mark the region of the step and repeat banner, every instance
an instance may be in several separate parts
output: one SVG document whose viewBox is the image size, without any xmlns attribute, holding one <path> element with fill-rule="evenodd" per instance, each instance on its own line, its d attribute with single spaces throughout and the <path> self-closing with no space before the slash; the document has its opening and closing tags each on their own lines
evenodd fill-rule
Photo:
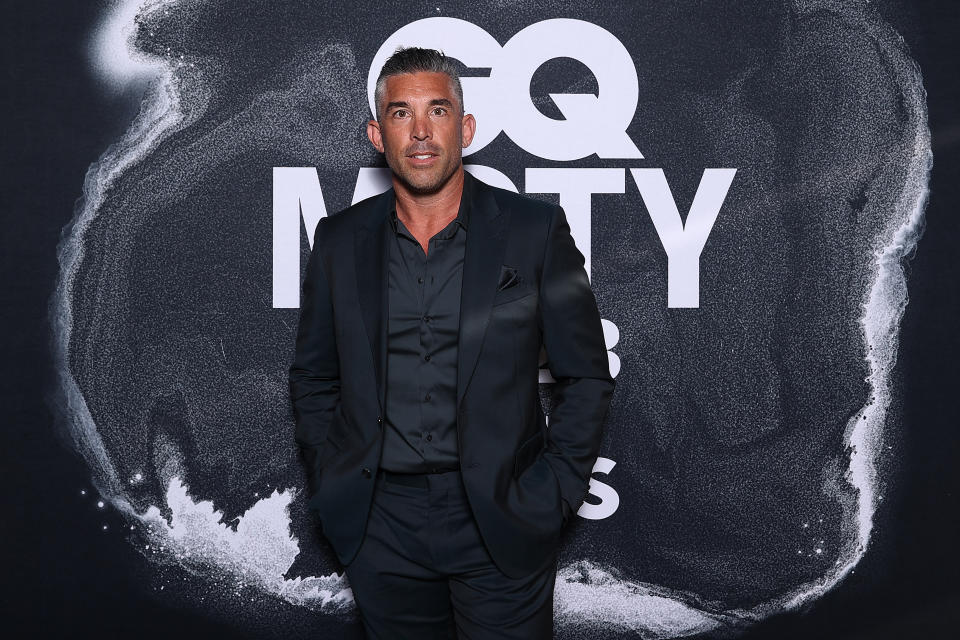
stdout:
<svg viewBox="0 0 960 640">
<path fill-rule="evenodd" d="M 138 115 L 86 174 L 82 199 L 58 249 L 60 275 L 51 306 L 61 415 L 101 500 L 124 515 L 126 542 L 147 558 L 170 603 L 212 615 L 240 607 L 252 617 L 289 605 L 320 634 L 356 616 L 349 584 L 306 507 L 306 477 L 295 444 L 286 373 L 293 356 L 302 276 L 317 220 L 389 187 L 389 171 L 364 136 L 377 73 L 399 44 L 441 48 L 461 65 L 465 107 L 478 120 L 477 136 L 464 153 L 468 172 L 492 184 L 564 206 L 597 297 L 616 389 L 587 499 L 564 536 L 556 590 L 556 628 L 563 637 L 735 635 L 771 615 L 808 608 L 855 571 L 879 525 L 874 514 L 898 476 L 899 396 L 892 374 L 907 297 L 904 269 L 922 230 L 932 156 L 922 77 L 898 33 L 867 3 L 817 1 L 714 3 L 524 1 L 253 3 L 186 0 L 112 3 L 88 43 L 96 77 L 117 92 L 143 87 Z M 549 409 L 552 377 L 541 370 L 542 400 Z"/>
</svg>

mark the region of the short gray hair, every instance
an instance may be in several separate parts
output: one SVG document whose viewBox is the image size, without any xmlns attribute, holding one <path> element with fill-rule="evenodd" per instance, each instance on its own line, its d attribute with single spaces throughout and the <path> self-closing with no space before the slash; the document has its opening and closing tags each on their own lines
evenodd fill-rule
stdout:
<svg viewBox="0 0 960 640">
<path fill-rule="evenodd" d="M 461 116 L 464 112 L 463 93 L 458 70 L 455 62 L 441 51 L 434 49 L 400 46 L 395 52 L 384 64 L 377 79 L 374 97 L 376 113 L 376 119 L 380 121 L 380 109 L 387 78 L 408 73 L 427 72 L 437 72 L 446 74 L 449 78 L 461 110 Z"/>
</svg>

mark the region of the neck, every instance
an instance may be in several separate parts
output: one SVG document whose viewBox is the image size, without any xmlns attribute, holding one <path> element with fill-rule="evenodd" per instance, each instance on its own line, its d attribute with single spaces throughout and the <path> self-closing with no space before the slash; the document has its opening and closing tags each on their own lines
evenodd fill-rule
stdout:
<svg viewBox="0 0 960 640">
<path fill-rule="evenodd" d="M 442 228 L 457 216 L 464 185 L 464 172 L 462 163 L 441 188 L 435 192 L 424 194 L 410 191 L 394 177 L 393 182 L 396 198 L 397 215 L 409 229 L 438 230 Z"/>
</svg>

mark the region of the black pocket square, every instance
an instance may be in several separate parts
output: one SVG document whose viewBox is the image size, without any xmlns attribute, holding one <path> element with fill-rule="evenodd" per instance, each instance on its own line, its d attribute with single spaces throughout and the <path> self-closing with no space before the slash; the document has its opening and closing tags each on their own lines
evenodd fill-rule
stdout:
<svg viewBox="0 0 960 640">
<path fill-rule="evenodd" d="M 511 267 L 504 265 L 501 269 L 499 283 L 497 291 L 501 291 L 514 286 L 520 283 L 522 279 L 516 268 Z"/>
</svg>

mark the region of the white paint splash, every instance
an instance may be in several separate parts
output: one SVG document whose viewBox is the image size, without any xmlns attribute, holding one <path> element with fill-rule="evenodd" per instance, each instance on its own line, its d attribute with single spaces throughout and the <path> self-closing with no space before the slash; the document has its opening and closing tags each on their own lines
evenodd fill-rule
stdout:
<svg viewBox="0 0 960 640">
<path fill-rule="evenodd" d="M 753 612 L 763 617 L 777 611 L 799 608 L 812 602 L 834 587 L 854 570 L 866 551 L 870 540 L 880 484 L 877 468 L 888 410 L 892 401 L 890 382 L 898 352 L 900 322 L 908 301 L 906 277 L 901 262 L 913 252 L 922 233 L 932 159 L 931 145 L 926 106 L 926 95 L 918 67 L 907 55 L 901 38 L 887 25 L 844 3 L 832 2 L 810 2 L 809 11 L 825 7 L 834 10 L 848 22 L 849 26 L 867 33 L 876 44 L 880 54 L 889 65 L 903 94 L 902 104 L 907 112 L 906 145 L 911 150 L 903 186 L 895 205 L 897 213 L 890 228 L 878 239 L 875 255 L 873 283 L 862 307 L 861 325 L 867 350 L 865 358 L 868 365 L 871 396 L 861 410 L 850 419 L 844 434 L 844 442 L 850 452 L 845 479 L 855 490 L 856 502 L 842 501 L 843 546 L 833 569 L 819 579 L 799 587 L 790 593 L 754 608 Z"/>
<path fill-rule="evenodd" d="M 110 146 L 88 170 L 85 178 L 80 206 L 72 223 L 65 231 L 57 252 L 61 276 L 51 301 L 50 314 L 54 336 L 54 354 L 60 379 L 64 416 L 68 423 L 70 436 L 76 449 L 81 453 L 93 471 L 92 481 L 100 493 L 110 498 L 119 509 L 132 514 L 132 509 L 124 494 L 124 486 L 110 460 L 83 396 L 69 368 L 69 348 L 73 325 L 72 294 L 77 271 L 84 258 L 84 234 L 101 209 L 107 192 L 119 176 L 145 157 L 173 132 L 187 123 L 180 106 L 180 95 L 173 81 L 173 75 L 169 68 L 158 59 L 135 50 L 131 42 L 134 18 L 149 8 L 157 11 L 164 3 L 128 1 L 116 4 L 113 11 L 101 26 L 97 41 L 109 36 L 122 40 L 109 46 L 102 44 L 95 47 L 103 58 L 97 68 L 106 70 L 125 65 L 139 68 L 138 72 L 127 71 L 123 77 L 132 78 L 153 74 L 154 80 L 147 89 L 138 116 L 120 141 Z M 122 42 L 126 55 L 117 54 Z"/>
<path fill-rule="evenodd" d="M 333 573 L 327 576 L 288 579 L 284 577 L 300 553 L 298 540 L 290 534 L 290 506 L 299 494 L 297 490 L 276 491 L 254 503 L 250 509 L 235 519 L 235 529 L 224 522 L 224 514 L 210 501 L 193 499 L 178 475 L 169 479 L 165 500 L 171 516 L 167 519 L 155 505 L 135 517 L 144 525 L 149 549 L 160 550 L 186 567 L 201 568 L 208 573 L 225 573 L 237 581 L 238 586 L 252 586 L 294 604 L 329 612 L 345 612 L 354 606 L 352 592 L 343 574 Z M 578 561 L 558 571 L 555 604 L 557 622 L 601 619 L 607 627 L 641 632 L 642 638 L 657 639 L 687 636 L 735 623 L 737 619 L 728 613 L 713 613 L 693 595 L 648 584 L 622 580 L 610 572 L 587 561 Z"/>
<path fill-rule="evenodd" d="M 131 84 L 149 81 L 164 73 L 166 66 L 163 61 L 147 55 L 131 44 L 137 30 L 136 19 L 138 15 L 160 10 L 173 3 L 162 0 L 115 0 L 93 35 L 89 52 L 92 63 L 100 77 L 111 84 L 116 89 L 121 89 Z"/>
<path fill-rule="evenodd" d="M 555 595 L 555 617 L 558 624 L 591 620 L 602 621 L 606 631 L 636 631 L 643 640 L 656 640 L 689 636 L 734 624 L 737 619 L 727 614 L 711 613 L 692 595 L 654 585 L 624 580 L 588 561 L 580 561 L 567 565 L 558 571 Z"/>
<path fill-rule="evenodd" d="M 345 610 L 353 606 L 352 592 L 342 574 L 333 573 L 328 576 L 286 579 L 284 575 L 300 553 L 299 541 L 290 534 L 289 506 L 299 493 L 295 490 L 275 491 L 269 496 L 258 501 L 236 520 L 235 530 L 223 522 L 223 513 L 217 510 L 211 501 L 195 501 L 179 477 L 172 477 L 167 485 L 166 503 L 172 514 L 169 520 L 163 517 L 159 509 L 153 506 L 137 516 L 147 533 L 152 547 L 173 555 L 182 565 L 202 569 L 207 572 L 224 572 L 237 580 L 238 586 L 252 586 L 297 605 L 311 608 Z"/>
</svg>

